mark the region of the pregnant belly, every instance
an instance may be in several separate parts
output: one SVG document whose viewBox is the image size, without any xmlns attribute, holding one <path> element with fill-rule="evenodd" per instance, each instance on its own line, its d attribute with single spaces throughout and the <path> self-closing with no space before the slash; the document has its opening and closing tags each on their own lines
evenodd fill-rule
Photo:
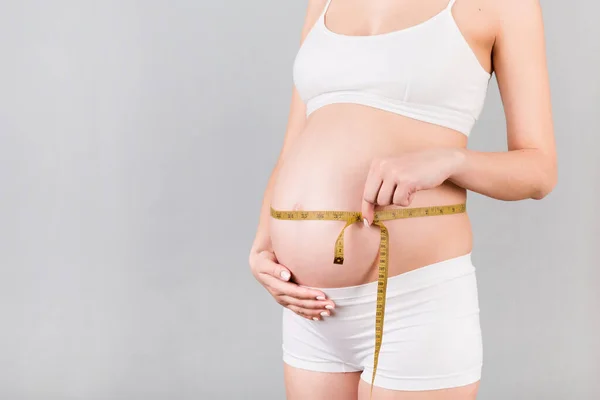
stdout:
<svg viewBox="0 0 600 400">
<path fill-rule="evenodd" d="M 321 210 L 360 211 L 364 186 L 372 158 L 396 156 L 405 152 L 434 145 L 422 139 L 439 137 L 436 143 L 452 140 L 464 140 L 455 132 L 439 132 L 447 129 L 397 116 L 382 116 L 382 112 L 351 105 L 338 105 L 327 107 L 313 114 L 304 131 L 294 142 L 278 171 L 271 199 L 271 206 L 278 210 Z M 278 262 L 290 269 L 297 283 L 317 287 L 336 287 L 356 285 L 376 280 L 380 232 L 377 226 L 366 227 L 360 222 L 346 228 L 344 236 L 344 265 L 333 264 L 335 240 L 346 223 L 339 221 L 305 221 L 279 220 L 270 218 L 271 241 Z M 471 231 L 467 213 L 462 214 L 404 219 L 384 222 L 390 233 L 389 266 L 391 276 L 438 261 L 469 252 L 471 245 Z M 465 190 L 447 182 L 437 188 L 416 193 L 411 207 L 460 203 L 466 200 Z M 376 210 L 395 208 L 400 206 L 377 206 Z M 340 118 L 340 111 L 353 110 L 345 113 L 346 118 Z M 389 123 L 385 118 L 393 118 L 395 123 Z"/>
</svg>

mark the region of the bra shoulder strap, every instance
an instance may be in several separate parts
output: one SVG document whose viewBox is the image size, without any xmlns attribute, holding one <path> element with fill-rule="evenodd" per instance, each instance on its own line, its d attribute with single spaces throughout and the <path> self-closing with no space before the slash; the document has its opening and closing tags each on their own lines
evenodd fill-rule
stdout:
<svg viewBox="0 0 600 400">
<path fill-rule="evenodd" d="M 322 17 L 324 17 L 327 11 L 332 0 L 327 0 L 327 1 L 324 8 L 322 12 Z M 455 0 L 450 0 L 453 1 Z"/>
<path fill-rule="evenodd" d="M 454 4 L 456 0 L 450 0 L 448 3 L 447 7 L 445 8 L 450 9 L 451 9 Z"/>
</svg>

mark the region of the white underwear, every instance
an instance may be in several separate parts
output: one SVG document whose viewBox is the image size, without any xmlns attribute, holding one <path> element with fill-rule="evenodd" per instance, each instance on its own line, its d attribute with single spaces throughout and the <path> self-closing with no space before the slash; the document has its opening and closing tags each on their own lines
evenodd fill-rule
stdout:
<svg viewBox="0 0 600 400">
<path fill-rule="evenodd" d="M 475 269 L 470 253 L 432 264 L 388 278 L 382 342 L 374 385 L 385 389 L 412 391 L 431 390 L 463 386 L 477 381 L 481 378 L 482 360 L 482 342 L 479 315 L 479 306 Z M 339 288 L 320 288 L 336 305 L 330 316 L 318 321 L 312 321 L 299 316 L 287 308 L 283 308 L 283 361 L 293 367 L 322 372 L 349 372 L 362 371 L 361 378 L 371 384 L 375 339 L 376 281 L 362 285 Z"/>
</svg>

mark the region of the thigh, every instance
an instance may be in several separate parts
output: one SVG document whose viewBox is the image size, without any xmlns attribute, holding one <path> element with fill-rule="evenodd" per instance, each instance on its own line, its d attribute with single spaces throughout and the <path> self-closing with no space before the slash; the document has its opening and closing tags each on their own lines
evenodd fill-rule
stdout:
<svg viewBox="0 0 600 400">
<path fill-rule="evenodd" d="M 468 385 L 459 387 L 426 391 L 401 391 L 386 389 L 374 386 L 372 400 L 475 400 L 476 398 L 479 386 L 479 381 Z M 358 393 L 358 400 L 370 400 L 371 385 L 362 379 L 359 384 Z"/>
<path fill-rule="evenodd" d="M 286 389 L 286 396 L 287 400 L 330 400 L 334 399 L 353 400 L 357 400 L 357 390 L 361 372 L 319 372 L 296 368 L 284 363 L 284 378 Z"/>
<path fill-rule="evenodd" d="M 431 284 L 414 291 L 390 296 L 386 301 L 386 319 L 382 345 L 373 392 L 373 400 L 474 400 L 477 394 L 483 361 L 482 343 L 475 275 L 473 271 L 461 275 L 460 263 L 455 270 L 445 270 L 437 272 L 452 274 L 452 278 Z M 361 363 L 364 369 L 359 387 L 359 400 L 369 400 L 372 375 L 372 354 Z"/>
</svg>

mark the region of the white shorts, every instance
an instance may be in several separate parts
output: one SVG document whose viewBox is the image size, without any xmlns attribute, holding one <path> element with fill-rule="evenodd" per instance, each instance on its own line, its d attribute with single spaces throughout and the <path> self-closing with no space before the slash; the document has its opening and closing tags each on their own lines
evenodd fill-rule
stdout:
<svg viewBox="0 0 600 400">
<path fill-rule="evenodd" d="M 464 255 L 432 264 L 395 276 L 388 278 L 383 336 L 374 385 L 387 389 L 413 391 L 460 387 L 480 380 L 482 365 L 482 342 L 479 317 L 478 295 L 475 270 L 469 253 Z M 320 288 L 336 305 L 330 316 L 318 321 L 312 321 L 299 316 L 287 308 L 283 308 L 283 360 L 290 366 L 319 372 L 345 372 L 362 371 L 361 378 L 371 384 L 375 339 L 376 281 L 362 285 L 339 288 Z"/>
</svg>

